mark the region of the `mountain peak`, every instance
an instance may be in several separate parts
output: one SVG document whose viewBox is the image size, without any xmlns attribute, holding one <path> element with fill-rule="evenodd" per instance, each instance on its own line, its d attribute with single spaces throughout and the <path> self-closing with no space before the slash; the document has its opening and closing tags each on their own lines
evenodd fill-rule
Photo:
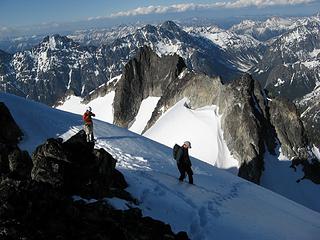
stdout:
<svg viewBox="0 0 320 240">
<path fill-rule="evenodd" d="M 62 47 L 63 46 L 73 43 L 73 40 L 72 40 L 65 36 L 62 36 L 58 34 L 55 34 L 51 36 L 47 36 L 43 39 L 42 44 L 48 44 L 48 45 L 51 50 L 56 49 L 58 49 Z"/>
<path fill-rule="evenodd" d="M 180 31 L 181 29 L 175 22 L 171 21 L 165 21 L 165 22 L 161 24 L 161 28 L 168 29 L 166 30 L 173 31 Z"/>
</svg>

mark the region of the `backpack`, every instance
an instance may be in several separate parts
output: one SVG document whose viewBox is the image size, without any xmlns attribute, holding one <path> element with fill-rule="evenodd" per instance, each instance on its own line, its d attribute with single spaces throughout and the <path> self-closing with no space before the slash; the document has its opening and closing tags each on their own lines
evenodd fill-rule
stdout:
<svg viewBox="0 0 320 240">
<path fill-rule="evenodd" d="M 181 147 L 182 146 L 180 146 L 177 144 L 175 144 L 173 148 L 173 157 L 175 160 L 179 160 L 177 158 L 178 152 Z"/>
</svg>

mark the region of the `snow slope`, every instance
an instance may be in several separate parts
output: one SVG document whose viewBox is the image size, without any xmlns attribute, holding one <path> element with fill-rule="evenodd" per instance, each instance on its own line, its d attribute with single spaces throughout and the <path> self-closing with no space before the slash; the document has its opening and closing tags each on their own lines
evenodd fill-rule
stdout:
<svg viewBox="0 0 320 240">
<path fill-rule="evenodd" d="M 176 143 L 181 145 L 184 141 L 189 140 L 192 144 L 190 155 L 214 166 L 228 171 L 237 175 L 239 166 L 237 160 L 233 158 L 223 138 L 223 132 L 221 128 L 220 118 L 216 106 L 209 106 L 193 110 L 186 108 L 184 105 L 187 99 L 183 99 L 165 112 L 152 127 L 142 135 L 163 144 L 171 148 Z M 304 174 L 300 166 L 295 172 L 290 166 L 291 160 L 280 154 L 281 148 L 276 156 L 267 153 L 265 156 L 265 169 L 262 175 L 260 185 L 316 211 L 320 212 L 320 202 L 315 199 L 320 199 L 319 185 L 313 184 L 310 180 L 305 180 L 298 183 L 295 181 L 301 178 Z M 143 101 L 136 118 L 129 130 L 140 134 L 144 128 L 152 113 L 157 103 L 159 98 L 149 97 Z M 110 122 L 111 117 L 105 118 L 112 110 L 103 111 L 108 106 L 112 108 L 112 99 L 107 96 L 98 98 L 89 103 L 99 119 Z M 80 104 L 80 100 L 74 101 L 75 97 L 71 97 L 61 108 L 81 114 L 84 110 L 86 106 Z M 105 108 L 99 109 L 100 105 Z"/>
<path fill-rule="evenodd" d="M 138 112 L 134 122 L 133 123 L 129 128 L 130 131 L 141 134 L 147 124 L 148 121 L 151 117 L 152 113 L 156 106 L 160 98 L 161 97 L 148 97 L 142 101 Z"/>
<path fill-rule="evenodd" d="M 92 110 L 96 115 L 96 119 L 97 119 L 111 123 L 113 122 L 113 107 L 112 105 L 115 93 L 116 92 L 112 91 L 111 92 L 107 94 L 103 97 L 100 97 L 93 100 L 91 102 L 87 104 L 82 103 L 83 99 L 83 98 L 72 95 L 67 97 L 66 101 L 63 104 L 56 107 L 58 109 L 82 115 L 86 110 L 89 106 L 93 109 Z"/>
<path fill-rule="evenodd" d="M 184 141 L 188 140 L 192 143 L 192 148 L 190 152 L 191 155 L 208 163 L 214 166 L 225 169 L 229 169 L 236 173 L 238 168 L 238 161 L 232 157 L 223 139 L 223 133 L 220 124 L 220 119 L 216 106 L 209 106 L 194 110 L 189 109 L 183 106 L 188 99 L 182 99 L 164 114 L 144 135 L 149 138 L 166 145 L 172 148 L 176 142 L 181 146 Z"/>
<path fill-rule="evenodd" d="M 196 186 L 177 182 L 178 173 L 174 161 L 171 157 L 171 149 L 144 137 L 102 121 L 95 120 L 95 132 L 97 140 L 96 147 L 103 147 L 113 155 L 118 161 L 117 166 L 124 174 L 129 184 L 128 191 L 140 201 L 139 206 L 142 210 L 144 215 L 158 219 L 170 224 L 174 231 L 186 230 L 191 239 L 199 240 L 224 239 L 260 239 L 264 240 L 279 239 L 301 240 L 318 239 L 320 232 L 320 214 L 281 196 L 196 159 L 192 159 Z M 65 139 L 81 129 L 81 116 L 55 109 L 11 95 L 0 93 L 0 100 L 8 106 L 16 121 L 23 130 L 25 137 L 20 146 L 30 152 L 39 144 L 49 137 L 60 135 Z"/>
</svg>

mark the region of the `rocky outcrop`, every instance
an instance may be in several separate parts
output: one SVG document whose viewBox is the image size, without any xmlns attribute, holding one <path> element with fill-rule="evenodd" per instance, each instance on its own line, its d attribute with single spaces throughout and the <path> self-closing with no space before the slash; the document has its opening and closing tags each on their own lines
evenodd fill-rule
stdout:
<svg viewBox="0 0 320 240">
<path fill-rule="evenodd" d="M 9 110 L 2 101 L 1 103 L 0 101 L 0 126 L 1 124 L 0 133 L 0 142 L 8 144 L 17 144 L 24 134 L 22 132 L 14 120 Z"/>
<path fill-rule="evenodd" d="M 123 211 L 114 209 L 102 200 L 89 204 L 82 200 L 74 202 L 71 198 L 58 191 L 49 184 L 32 181 L 26 181 L 22 182 L 11 179 L 5 179 L 0 182 L 0 235 L 1 239 L 24 239 L 28 240 L 39 239 L 46 239 L 50 240 L 61 239 L 78 239 L 82 240 L 89 239 L 131 239 L 165 239 L 169 240 L 188 239 L 186 234 L 180 233 L 181 238 L 173 233 L 170 226 L 159 221 L 146 217 L 142 217 L 141 211 L 136 208 Z"/>
<path fill-rule="evenodd" d="M 254 81 L 249 75 L 243 75 L 242 77 L 234 81 L 233 83 L 223 86 L 220 91 L 215 104 L 219 106 L 219 113 L 222 114 L 221 122 L 224 133 L 224 138 L 231 152 L 238 161 L 240 166 L 238 175 L 246 179 L 256 183 L 259 183 L 263 168 L 264 160 L 265 147 L 267 147 L 270 153 L 274 153 L 275 143 L 275 133 L 268 119 L 268 110 L 263 92 L 258 82 Z"/>
<path fill-rule="evenodd" d="M 182 58 L 178 57 L 177 55 L 160 57 L 148 47 L 146 46 L 140 49 L 136 57 L 129 61 L 125 67 L 122 76 L 117 85 L 114 101 L 114 124 L 124 127 L 129 127 L 130 124 L 134 119 L 140 107 L 141 101 L 149 96 L 162 96 L 170 83 L 172 83 L 176 79 L 186 66 Z"/>
<path fill-rule="evenodd" d="M 184 231 L 174 235 L 170 226 L 149 217 L 143 217 L 140 209 L 134 207 L 127 210 L 116 210 L 105 201 L 103 197 L 117 197 L 132 202 L 133 207 L 136 202 L 129 193 L 124 190 L 128 185 L 123 175 L 115 169 L 116 160 L 103 149 L 94 149 L 93 143 L 87 143 L 85 134 L 82 130 L 65 142 L 60 139 L 48 139 L 44 144 L 40 145 L 32 155 L 33 167 L 28 153 L 20 151 L 19 147 L 10 148 L 6 145 L 0 144 L 1 153 L 0 162 L 0 239 L 24 239 L 28 240 L 39 239 L 53 240 L 58 239 L 138 239 L 148 239 L 187 240 L 188 236 Z M 71 195 L 77 195 L 81 196 L 80 200 L 72 200 Z M 98 198 L 96 202 L 88 203 L 86 199 Z"/>
<path fill-rule="evenodd" d="M 31 159 L 29 155 L 26 151 L 22 151 L 18 148 L 17 144 L 21 138 L 22 138 L 23 134 L 19 127 L 14 120 L 9 110 L 4 103 L 0 102 L 0 122 L 1 126 L 0 133 L 0 177 L 5 177 L 9 176 L 16 179 L 30 179 L 30 171 L 32 167 L 32 163 Z"/>
<path fill-rule="evenodd" d="M 294 158 L 291 163 L 290 168 L 293 168 L 295 172 L 296 171 L 296 167 L 300 165 L 302 166 L 302 169 L 304 173 L 304 176 L 296 181 L 298 184 L 301 180 L 308 179 L 312 181 L 312 182 L 316 184 L 320 184 L 320 163 L 318 159 L 314 158 L 309 161 L 308 161 L 304 159 Z"/>
<path fill-rule="evenodd" d="M 22 151 L 15 145 L 10 145 L 2 143 L 0 143 L 0 177 L 6 177 L 10 176 L 12 178 L 21 180 L 24 179 L 31 179 L 30 172 L 32 168 L 32 161 L 27 151 Z"/>
<path fill-rule="evenodd" d="M 62 188 L 70 194 L 80 195 L 87 198 L 89 196 L 97 198 L 105 196 L 109 194 L 109 189 L 113 181 L 113 177 L 120 172 L 114 173 L 116 161 L 112 156 L 103 149 L 94 149 L 93 143 L 86 143 L 86 136 L 83 130 L 82 130 L 63 144 L 61 139 L 49 139 L 42 145 L 38 147 L 32 156 L 33 162 L 33 168 L 31 173 L 32 179 L 38 182 L 44 182 L 49 184 L 56 188 Z"/>
</svg>

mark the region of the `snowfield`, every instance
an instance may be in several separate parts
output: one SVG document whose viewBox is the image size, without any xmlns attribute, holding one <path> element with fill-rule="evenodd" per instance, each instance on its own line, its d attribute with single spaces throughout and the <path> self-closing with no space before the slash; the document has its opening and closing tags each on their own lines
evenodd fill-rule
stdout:
<svg viewBox="0 0 320 240">
<path fill-rule="evenodd" d="M 128 191 L 139 200 L 139 206 L 142 210 L 144 215 L 169 223 L 175 232 L 182 231 L 187 231 L 191 239 L 196 240 L 229 239 L 276 240 L 280 239 L 301 240 L 318 239 L 320 232 L 320 214 L 270 191 L 235 176 L 192 157 L 195 185 L 179 183 L 177 179 L 178 173 L 175 162 L 172 158 L 170 148 L 127 130 L 99 120 L 95 120 L 96 147 L 104 148 L 118 160 L 117 167 L 124 175 L 129 184 Z M 0 93 L 0 101 L 5 102 L 19 126 L 21 127 L 25 136 L 19 147 L 27 150 L 31 153 L 36 147 L 48 138 L 60 136 L 66 140 L 82 128 L 82 116 L 55 109 L 11 95 Z M 123 202 L 114 199 L 109 201 L 120 208 L 126 207 Z"/>
<path fill-rule="evenodd" d="M 176 143 L 180 145 L 187 140 L 191 141 L 192 148 L 190 152 L 191 155 L 212 165 L 224 169 L 228 169 L 236 174 L 238 169 L 238 161 L 232 157 L 223 138 L 223 133 L 220 124 L 220 117 L 218 113 L 218 108 L 215 106 L 209 106 L 194 110 L 189 109 L 183 106 L 188 99 L 182 99 L 164 114 L 149 130 L 144 133 L 144 136 L 168 146 L 171 147 Z"/>
</svg>

